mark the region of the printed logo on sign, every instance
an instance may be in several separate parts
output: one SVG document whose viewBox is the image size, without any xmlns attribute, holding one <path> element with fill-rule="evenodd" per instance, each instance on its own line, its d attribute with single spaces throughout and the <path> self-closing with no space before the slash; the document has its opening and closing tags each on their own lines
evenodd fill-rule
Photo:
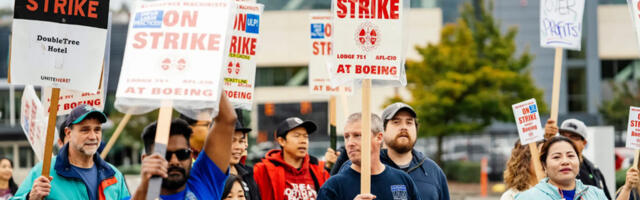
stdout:
<svg viewBox="0 0 640 200">
<path fill-rule="evenodd" d="M 536 113 L 537 111 L 537 107 L 534 103 L 534 105 L 530 105 L 529 108 L 530 113 Z"/>
<path fill-rule="evenodd" d="M 149 11 L 145 12 L 137 13 L 134 20 L 133 28 L 161 28 L 163 19 L 163 10 L 156 10 L 154 11 Z"/>
<path fill-rule="evenodd" d="M 391 189 L 393 196 L 393 200 L 408 200 L 408 194 L 405 185 L 393 185 L 392 184 Z"/>
<path fill-rule="evenodd" d="M 311 38 L 314 39 L 324 39 L 325 31 L 324 26 L 325 25 L 321 23 L 317 23 L 315 24 L 311 24 Z"/>
<path fill-rule="evenodd" d="M 246 31 L 247 33 L 251 33 L 258 34 L 259 32 L 259 26 L 260 22 L 259 15 L 253 14 L 247 14 Z"/>
<path fill-rule="evenodd" d="M 366 22 L 362 24 L 361 24 L 359 28 L 355 30 L 357 30 L 355 34 L 355 39 L 358 46 L 365 52 L 371 51 L 372 50 L 379 46 L 380 40 L 380 29 L 374 24 L 370 22 Z"/>
</svg>

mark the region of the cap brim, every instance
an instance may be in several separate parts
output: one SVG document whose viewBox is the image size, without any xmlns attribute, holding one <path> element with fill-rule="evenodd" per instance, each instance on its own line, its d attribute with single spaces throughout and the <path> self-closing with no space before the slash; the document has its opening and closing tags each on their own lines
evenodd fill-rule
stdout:
<svg viewBox="0 0 640 200">
<path fill-rule="evenodd" d="M 417 115 L 415 111 L 411 108 L 406 106 L 403 106 L 396 109 L 391 112 L 391 115 L 387 116 L 386 120 L 390 120 L 400 111 L 405 110 L 410 113 L 411 116 L 415 118 L 417 117 Z"/>
<path fill-rule="evenodd" d="M 304 121 L 303 123 L 291 129 L 293 129 L 299 127 L 303 127 L 307 130 L 307 134 L 311 134 L 315 132 L 317 130 L 317 126 L 311 121 Z"/>
<path fill-rule="evenodd" d="M 572 130 L 568 129 L 558 129 L 558 133 L 567 132 L 575 134 L 581 137 L 583 138 L 581 139 L 585 139 L 585 137 L 578 133 Z"/>
<path fill-rule="evenodd" d="M 87 116 L 93 115 L 97 116 L 98 120 L 102 123 L 105 123 L 107 120 L 107 118 L 105 114 L 99 111 L 95 110 L 86 113 L 75 120 L 76 121 L 71 122 L 71 124 L 75 124 L 79 123 L 84 120 Z"/>
<path fill-rule="evenodd" d="M 239 131 L 243 133 L 247 133 L 252 131 L 252 129 L 250 128 L 236 128 L 235 131 Z"/>
</svg>

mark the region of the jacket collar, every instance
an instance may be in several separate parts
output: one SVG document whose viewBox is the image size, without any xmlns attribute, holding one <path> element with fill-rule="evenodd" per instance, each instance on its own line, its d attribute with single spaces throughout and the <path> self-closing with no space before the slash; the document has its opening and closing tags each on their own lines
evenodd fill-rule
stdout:
<svg viewBox="0 0 640 200">
<path fill-rule="evenodd" d="M 426 156 L 420 152 L 414 149 L 411 150 L 412 154 L 412 159 L 410 163 L 409 164 L 409 168 L 413 168 L 414 167 L 420 163 L 425 159 L 426 159 Z M 388 153 L 388 149 L 382 149 L 381 152 L 380 156 L 382 163 L 383 163 L 399 170 L 399 166 L 389 157 Z"/>
<path fill-rule="evenodd" d="M 549 177 L 542 179 L 535 187 L 539 189 L 548 196 L 560 198 L 559 189 L 555 186 L 549 183 Z M 576 197 L 579 197 L 579 195 L 584 195 L 585 191 L 586 193 L 588 189 L 588 187 L 583 184 L 579 179 L 575 179 L 576 183 L 575 191 Z"/>
<path fill-rule="evenodd" d="M 67 143 L 59 150 L 54 167 L 57 174 L 63 177 L 68 178 L 75 178 L 82 179 L 82 177 L 74 170 L 70 167 L 72 166 L 69 161 L 68 154 L 69 143 Z M 97 152 L 93 156 L 94 164 L 97 168 L 98 172 L 98 177 L 100 181 L 113 177 L 115 174 L 115 170 L 112 169 L 110 165 L 99 156 Z"/>
</svg>

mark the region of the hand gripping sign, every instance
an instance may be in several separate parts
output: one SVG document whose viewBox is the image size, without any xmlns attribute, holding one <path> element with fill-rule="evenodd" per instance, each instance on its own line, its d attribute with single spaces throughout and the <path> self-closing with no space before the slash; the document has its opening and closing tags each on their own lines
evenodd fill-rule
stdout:
<svg viewBox="0 0 640 200">
<path fill-rule="evenodd" d="M 226 65 L 223 66 L 224 92 L 227 97 L 234 106 L 234 108 L 238 108 L 246 110 L 251 110 L 252 106 L 255 85 L 256 63 L 255 56 L 259 45 L 260 35 L 260 23 L 261 15 L 263 11 L 264 5 L 252 3 L 237 3 L 236 14 L 231 35 L 229 51 L 226 57 Z"/>
<path fill-rule="evenodd" d="M 32 85 L 26 85 L 21 100 L 21 113 L 20 120 L 21 126 L 35 154 L 39 160 L 43 160 L 47 122 L 47 118 L 43 107 Z"/>
<path fill-rule="evenodd" d="M 64 1 L 24 0 L 16 0 L 13 24 L 13 33 L 11 47 L 10 75 L 9 82 L 17 84 L 32 84 L 55 88 L 71 89 L 81 91 L 97 91 L 99 83 L 103 62 L 107 32 L 109 0 Z"/>
<path fill-rule="evenodd" d="M 170 100 L 174 102 L 176 110 L 194 119 L 205 110 L 209 112 L 211 117 L 216 115 L 222 84 L 222 74 L 230 33 L 235 8 L 235 4 L 231 1 L 189 0 L 191 1 L 170 0 L 168 1 L 139 2 L 131 18 L 122 69 L 116 96 L 115 106 L 119 111 L 134 114 L 141 114 L 160 107 L 163 100 Z"/>
<path fill-rule="evenodd" d="M 352 83 L 344 86 L 333 85 L 329 76 L 330 67 L 330 59 L 332 59 L 333 53 L 333 48 L 332 37 L 333 33 L 332 20 L 330 13 L 310 13 L 310 37 L 311 55 L 309 63 L 309 85 L 310 93 L 315 94 L 324 94 L 337 95 L 343 93 L 347 93 L 351 94 L 353 91 Z"/>
<path fill-rule="evenodd" d="M 516 104 L 512 105 L 512 107 L 518 130 L 520 140 L 522 145 L 525 145 L 530 143 L 539 141 L 544 139 L 544 129 L 541 125 L 537 104 L 535 99 L 529 99 L 529 100 Z"/>
<path fill-rule="evenodd" d="M 333 62 L 330 68 L 330 75 L 341 83 L 356 79 L 367 79 L 388 80 L 405 85 L 406 81 L 404 65 L 404 57 L 407 45 L 407 38 L 403 31 L 405 19 L 409 1 L 405 0 L 362 0 L 358 1 L 342 0 L 333 0 L 332 8 L 333 24 Z"/>
</svg>

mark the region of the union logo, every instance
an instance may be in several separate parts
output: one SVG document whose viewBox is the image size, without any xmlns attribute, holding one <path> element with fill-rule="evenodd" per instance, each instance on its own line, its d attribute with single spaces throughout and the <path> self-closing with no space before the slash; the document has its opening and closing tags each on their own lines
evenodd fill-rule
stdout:
<svg viewBox="0 0 640 200">
<path fill-rule="evenodd" d="M 378 47 L 381 40 L 380 29 L 374 24 L 370 22 L 364 22 L 356 29 L 355 38 L 356 43 L 364 52 L 368 52 L 377 48 Z"/>
</svg>

